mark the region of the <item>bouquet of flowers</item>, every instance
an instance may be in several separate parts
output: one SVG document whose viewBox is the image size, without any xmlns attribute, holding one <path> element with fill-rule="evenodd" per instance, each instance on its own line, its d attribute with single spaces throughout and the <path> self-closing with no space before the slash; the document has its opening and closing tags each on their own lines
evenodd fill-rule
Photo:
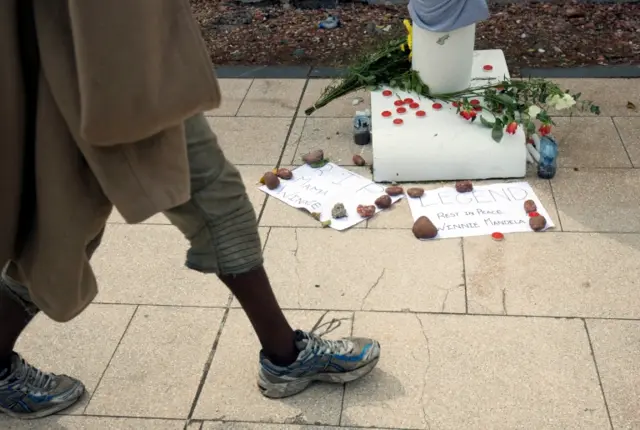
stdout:
<svg viewBox="0 0 640 430">
<path fill-rule="evenodd" d="M 384 85 L 400 90 L 413 92 L 422 97 L 453 104 L 462 120 L 474 122 L 479 119 L 483 125 L 491 129 L 492 138 L 499 143 L 504 133 L 515 134 L 519 127 L 523 127 L 528 137 L 536 133 L 543 137 L 550 134 L 554 123 L 548 114 L 548 110 L 578 109 L 599 115 L 600 111 L 599 107 L 590 101 L 580 99 L 580 94 L 573 94 L 560 88 L 557 84 L 545 79 L 537 79 L 517 80 L 505 79 L 500 82 L 471 87 L 460 91 L 442 94 L 432 94 L 417 72 L 411 69 L 412 27 L 409 20 L 403 20 L 408 36 L 387 43 L 372 52 L 366 54 L 352 65 L 343 79 L 327 87 L 317 102 L 304 112 L 309 115 L 334 100 L 361 89 L 374 90 Z"/>
</svg>

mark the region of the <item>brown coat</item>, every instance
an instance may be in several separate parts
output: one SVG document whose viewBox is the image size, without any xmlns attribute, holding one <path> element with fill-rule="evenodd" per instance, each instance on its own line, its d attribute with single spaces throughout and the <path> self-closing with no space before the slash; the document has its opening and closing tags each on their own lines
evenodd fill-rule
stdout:
<svg viewBox="0 0 640 430">
<path fill-rule="evenodd" d="M 16 239 L 20 221 L 30 218 L 19 210 L 24 206 L 23 154 L 27 145 L 25 134 L 24 96 L 16 20 L 16 7 L 25 0 L 3 0 L 0 16 L 0 266 L 10 260 L 17 262 L 19 280 L 28 285 L 33 301 L 53 320 L 67 321 L 79 314 L 97 294 L 96 280 L 89 264 L 90 253 L 95 249 L 113 204 L 129 223 L 137 223 L 159 212 L 187 201 L 190 194 L 183 121 L 193 114 L 217 107 L 220 101 L 219 88 L 205 47 L 187 0 L 34 0 L 34 18 L 41 63 L 37 105 L 35 149 L 35 208 L 27 240 Z"/>
</svg>

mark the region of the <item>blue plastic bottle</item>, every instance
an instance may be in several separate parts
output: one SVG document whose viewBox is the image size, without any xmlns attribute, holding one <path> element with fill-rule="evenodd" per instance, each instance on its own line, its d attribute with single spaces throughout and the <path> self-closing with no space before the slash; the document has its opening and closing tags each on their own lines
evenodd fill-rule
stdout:
<svg viewBox="0 0 640 430">
<path fill-rule="evenodd" d="M 550 136 L 544 136 L 540 138 L 540 151 L 539 149 L 540 159 L 538 169 L 538 176 L 543 179 L 551 179 L 555 176 L 557 169 L 557 163 L 558 147 L 556 141 Z"/>
</svg>

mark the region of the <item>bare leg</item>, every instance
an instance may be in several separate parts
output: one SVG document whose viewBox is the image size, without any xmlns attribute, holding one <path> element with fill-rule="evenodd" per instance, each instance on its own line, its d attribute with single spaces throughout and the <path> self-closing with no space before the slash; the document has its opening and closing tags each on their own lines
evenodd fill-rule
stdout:
<svg viewBox="0 0 640 430">
<path fill-rule="evenodd" d="M 20 299 L 16 297 L 3 286 L 0 286 L 0 374 L 5 370 L 9 369 L 11 365 L 11 360 L 15 344 L 19 336 L 26 327 L 33 317 L 30 314 L 20 302 Z"/>
<path fill-rule="evenodd" d="M 244 274 L 220 276 L 220 278 L 236 297 L 247 315 L 261 343 L 264 354 L 268 356 L 273 363 L 282 366 L 289 365 L 295 361 L 299 353 L 295 345 L 295 334 L 284 315 L 277 301 L 264 268 L 260 267 Z"/>
</svg>

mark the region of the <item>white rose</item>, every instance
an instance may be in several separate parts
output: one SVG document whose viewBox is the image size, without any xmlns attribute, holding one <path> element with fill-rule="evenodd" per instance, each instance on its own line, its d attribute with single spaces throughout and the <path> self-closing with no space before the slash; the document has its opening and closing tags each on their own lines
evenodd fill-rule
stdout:
<svg viewBox="0 0 640 430">
<path fill-rule="evenodd" d="M 570 94 L 566 93 L 562 95 L 553 95 L 549 97 L 547 101 L 548 105 L 553 107 L 557 110 L 562 110 L 570 108 L 576 104 L 575 100 L 573 98 Z"/>
<path fill-rule="evenodd" d="M 531 105 L 528 109 L 527 114 L 532 118 L 536 118 L 538 114 L 542 111 L 539 107 L 535 105 Z"/>
</svg>

